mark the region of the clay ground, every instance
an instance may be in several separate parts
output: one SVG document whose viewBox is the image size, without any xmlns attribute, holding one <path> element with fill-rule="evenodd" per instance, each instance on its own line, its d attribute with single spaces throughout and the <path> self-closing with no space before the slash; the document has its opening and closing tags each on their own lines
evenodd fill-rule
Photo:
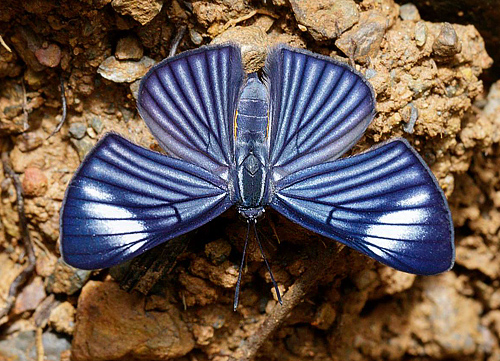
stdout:
<svg viewBox="0 0 500 361">
<path fill-rule="evenodd" d="M 278 0 L 256 1 L 234 0 L 121 0 L 5 1 L 0 1 L 0 136 L 4 165 L 0 167 L 0 309 L 6 310 L 0 320 L 0 360 L 190 360 L 231 360 L 255 355 L 257 360 L 500 360 L 500 144 L 500 108 L 498 2 L 469 0 L 424 2 L 402 6 L 390 0 Z M 242 285 L 240 306 L 234 313 L 231 306 L 247 225 L 232 210 L 139 263 L 93 272 L 74 269 L 59 261 L 59 211 L 68 181 L 86 154 L 106 132 L 114 131 L 145 147 L 160 150 L 136 111 L 135 96 L 139 80 L 152 65 L 168 55 L 175 35 L 182 35 L 178 52 L 215 42 L 234 41 L 242 46 L 247 70 L 260 68 L 270 45 L 285 43 L 353 63 L 372 83 L 377 97 L 377 115 L 353 154 L 392 137 L 406 137 L 430 166 L 449 200 L 455 225 L 456 263 L 452 271 L 428 278 L 395 271 L 343 246 L 307 231 L 270 210 L 259 224 L 259 233 L 277 281 L 292 313 L 285 317 L 275 298 L 270 278 L 257 246 L 251 243 Z M 19 218 L 15 180 L 7 174 L 8 165 L 19 178 L 24 194 L 24 212 L 36 260 L 26 282 L 9 295 L 9 286 L 29 264 L 23 220 Z M 63 119 L 64 123 L 57 134 L 49 136 Z M 281 322 L 274 331 L 273 320 Z"/>
</svg>

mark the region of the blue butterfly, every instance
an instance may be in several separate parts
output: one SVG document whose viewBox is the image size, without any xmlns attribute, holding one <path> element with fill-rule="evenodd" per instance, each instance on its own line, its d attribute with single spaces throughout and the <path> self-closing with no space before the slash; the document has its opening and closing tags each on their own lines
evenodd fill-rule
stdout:
<svg viewBox="0 0 500 361">
<path fill-rule="evenodd" d="M 167 155 L 144 149 L 115 134 L 107 134 L 85 158 L 68 187 L 61 212 L 61 250 L 64 260 L 70 265 L 85 269 L 105 268 L 124 262 L 166 241 L 203 225 L 234 205 L 251 226 L 269 205 L 291 220 L 310 230 L 340 242 L 398 270 L 423 275 L 436 274 L 450 269 L 454 262 L 453 226 L 447 201 L 434 176 L 421 158 L 404 139 L 392 140 L 359 155 L 338 159 L 360 139 L 375 114 L 375 97 L 372 88 L 364 77 L 347 65 L 324 56 L 280 45 L 269 52 L 262 82 L 256 73 L 244 74 L 239 47 L 230 44 L 202 47 L 167 59 L 153 67 L 141 82 L 138 99 L 138 111 Z"/>
</svg>

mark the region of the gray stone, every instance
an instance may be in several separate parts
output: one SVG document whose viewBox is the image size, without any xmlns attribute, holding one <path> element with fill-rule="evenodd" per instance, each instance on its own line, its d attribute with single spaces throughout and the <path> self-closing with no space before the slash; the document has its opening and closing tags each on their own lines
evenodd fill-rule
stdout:
<svg viewBox="0 0 500 361">
<path fill-rule="evenodd" d="M 452 57 L 460 52 L 462 48 L 460 40 L 453 26 L 449 23 L 443 23 L 441 30 L 438 36 L 435 40 L 433 44 L 433 54 L 437 57 L 446 59 Z"/>
<path fill-rule="evenodd" d="M 410 3 L 409 3 L 402 5 L 400 8 L 400 17 L 402 20 L 411 21 L 417 21 L 421 20 L 419 12 L 417 8 L 414 4 Z"/>
<path fill-rule="evenodd" d="M 0 360 L 36 361 L 36 346 L 35 331 L 24 331 L 12 338 L 0 340 Z M 42 336 L 42 341 L 44 349 L 44 360 L 49 361 L 60 361 L 61 359 L 60 355 L 63 352 L 70 349 L 71 343 L 65 338 L 50 332 L 45 332 Z"/>
<path fill-rule="evenodd" d="M 69 133 L 73 138 L 78 139 L 82 139 L 85 135 L 87 127 L 87 125 L 83 123 L 79 122 L 74 122 L 76 123 L 72 123 L 69 128 Z"/>
</svg>

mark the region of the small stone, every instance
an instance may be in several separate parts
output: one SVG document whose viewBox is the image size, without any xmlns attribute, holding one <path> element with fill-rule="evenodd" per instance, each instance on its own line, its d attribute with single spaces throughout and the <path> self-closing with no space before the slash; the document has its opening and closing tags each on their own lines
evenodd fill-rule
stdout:
<svg viewBox="0 0 500 361">
<path fill-rule="evenodd" d="M 128 293 L 120 289 L 118 284 L 114 282 L 104 282 L 90 281 L 83 289 L 78 302 L 76 321 L 72 349 L 72 361 L 135 360 L 164 360 L 178 358 L 190 352 L 195 345 L 192 334 L 183 320 L 179 311 L 174 305 L 170 304 L 166 311 L 146 311 L 144 307 L 146 297 L 138 293 Z"/>
<path fill-rule="evenodd" d="M 138 96 L 140 85 L 140 80 L 135 80 L 137 81 L 131 82 L 129 88 L 131 93 L 135 100 L 139 99 L 138 98 Z"/>
<path fill-rule="evenodd" d="M 335 39 L 358 22 L 359 18 L 359 14 L 356 3 L 352 0 L 319 0 L 315 1 L 303 0 L 290 0 L 295 17 L 298 23 L 306 27 L 313 38 L 317 41 L 322 41 Z"/>
<path fill-rule="evenodd" d="M 142 78 L 155 63 L 153 59 L 145 56 L 140 59 L 140 61 L 124 60 L 121 61 L 112 56 L 104 60 L 99 66 L 97 72 L 104 78 L 117 83 L 129 82 L 130 83 L 138 79 Z"/>
<path fill-rule="evenodd" d="M 69 133 L 73 138 L 77 139 L 81 139 L 85 136 L 87 127 L 87 125 L 83 123 L 79 122 L 74 122 L 76 123 L 72 123 L 69 128 Z"/>
<path fill-rule="evenodd" d="M 37 360 L 36 340 L 35 331 L 24 331 L 11 338 L 3 339 L 0 342 L 0 360 L 8 360 L 31 361 Z M 42 336 L 42 341 L 44 353 L 44 360 L 49 361 L 57 361 L 61 360 L 60 355 L 70 349 L 71 345 L 70 341 L 65 338 L 50 332 L 44 332 Z"/>
<path fill-rule="evenodd" d="M 189 32 L 191 40 L 194 43 L 192 44 L 198 45 L 198 46 L 202 44 L 203 40 L 203 37 L 197 31 L 191 28 Z"/>
<path fill-rule="evenodd" d="M 141 44 L 137 38 L 133 36 L 128 36 L 118 40 L 115 53 L 115 57 L 120 60 L 140 60 L 143 56 L 143 52 L 144 54 L 143 48 Z"/>
<path fill-rule="evenodd" d="M 43 65 L 53 68 L 58 66 L 61 60 L 62 54 L 61 50 L 58 45 L 54 44 L 50 44 L 45 48 L 40 48 L 35 51 L 35 55 L 39 62 Z"/>
<path fill-rule="evenodd" d="M 94 144 L 89 140 L 85 138 L 79 140 L 77 139 L 71 139 L 71 142 L 75 147 L 77 151 L 80 161 L 84 161 L 83 160 L 88 153 L 93 147 Z"/>
<path fill-rule="evenodd" d="M 338 48 L 347 55 L 362 63 L 368 62 L 370 58 L 375 58 L 379 51 L 381 43 L 385 34 L 387 27 L 387 18 L 381 13 L 375 10 L 363 13 L 358 24 L 352 29 L 344 33 L 335 43 Z"/>
<path fill-rule="evenodd" d="M 143 25 L 147 24 L 155 17 L 159 14 L 162 8 L 164 0 L 112 0 L 111 4 L 115 11 L 122 15 L 126 15 L 130 16 L 137 21 Z"/>
<path fill-rule="evenodd" d="M 90 277 L 91 271 L 78 269 L 70 266 L 60 259 L 59 259 L 55 267 L 53 274 L 48 278 L 46 287 L 48 292 L 53 293 L 62 293 L 71 295 L 80 290 Z"/>
<path fill-rule="evenodd" d="M 27 311 L 34 311 L 37 307 L 43 300 L 46 296 L 45 289 L 43 281 L 41 277 L 35 277 L 28 285 L 24 287 L 17 297 L 14 306 L 13 310 L 12 310 L 14 314 L 19 315 Z"/>
<path fill-rule="evenodd" d="M 24 194 L 29 197 L 43 196 L 46 192 L 48 188 L 48 180 L 44 172 L 40 168 L 36 167 L 30 167 L 25 168 L 24 177 L 22 181 L 22 185 Z"/>
<path fill-rule="evenodd" d="M 91 126 L 97 134 L 100 134 L 102 131 L 104 127 L 104 125 L 101 120 L 100 117 L 96 116 L 93 116 L 91 120 Z"/>
<path fill-rule="evenodd" d="M 418 21 L 415 26 L 415 30 L 414 35 L 416 43 L 417 46 L 421 47 L 426 44 L 427 38 L 427 27 L 424 21 Z"/>
<path fill-rule="evenodd" d="M 25 132 L 16 137 L 16 145 L 21 152 L 28 152 L 36 149 L 42 145 L 44 140 L 40 133 L 35 131 L 36 132 Z"/>
<path fill-rule="evenodd" d="M 204 346 L 209 345 L 214 335 L 214 328 L 210 326 L 206 325 L 204 325 L 194 324 L 192 327 L 192 331 L 198 345 L 200 345 Z"/>
<path fill-rule="evenodd" d="M 417 8 L 414 4 L 410 3 L 406 3 L 406 4 L 400 6 L 400 11 L 399 15 L 402 20 L 409 21 L 419 21 L 421 18 L 419 12 Z"/>
<path fill-rule="evenodd" d="M 446 59 L 452 57 L 457 54 L 461 51 L 462 47 L 461 43 L 455 30 L 450 23 L 443 23 L 440 33 L 433 43 L 433 52 L 436 57 Z"/>
<path fill-rule="evenodd" d="M 73 305 L 67 301 L 60 304 L 51 312 L 48 322 L 50 327 L 51 327 L 58 332 L 67 334 L 72 335 L 74 330 L 75 324 L 75 315 L 76 311 Z"/>
</svg>

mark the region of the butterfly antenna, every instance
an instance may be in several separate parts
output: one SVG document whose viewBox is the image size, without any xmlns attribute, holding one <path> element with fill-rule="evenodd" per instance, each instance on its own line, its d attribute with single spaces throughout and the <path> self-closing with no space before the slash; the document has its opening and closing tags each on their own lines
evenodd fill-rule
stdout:
<svg viewBox="0 0 500 361">
<path fill-rule="evenodd" d="M 244 245 L 242 258 L 239 270 L 239 273 L 236 286 L 234 299 L 233 310 L 236 311 L 238 304 L 239 298 L 239 294 L 241 281 L 243 268 L 245 260 L 247 246 L 249 237 L 250 227 L 250 223 L 248 220 L 248 225 L 245 243 Z"/>
<path fill-rule="evenodd" d="M 275 280 L 269 264 L 266 257 L 262 246 L 260 241 L 258 237 L 256 226 L 256 222 L 257 221 L 253 220 L 253 225 L 255 236 L 265 263 L 268 269 L 270 276 L 271 279 L 277 295 L 278 300 L 281 305 L 283 304 L 282 301 L 278 286 Z"/>
</svg>

